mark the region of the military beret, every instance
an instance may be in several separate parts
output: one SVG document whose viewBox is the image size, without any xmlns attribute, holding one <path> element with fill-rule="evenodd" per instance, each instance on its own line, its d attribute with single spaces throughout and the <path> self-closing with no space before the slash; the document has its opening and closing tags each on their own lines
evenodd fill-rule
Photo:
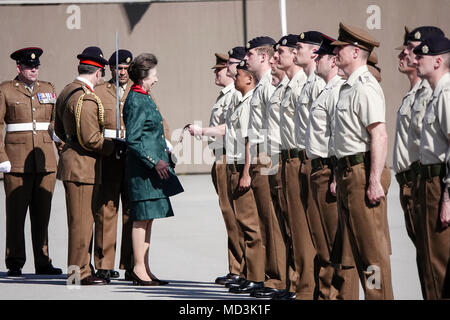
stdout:
<svg viewBox="0 0 450 320">
<path fill-rule="evenodd" d="M 299 35 L 289 34 L 284 36 L 274 45 L 274 49 L 277 50 L 278 50 L 279 46 L 284 46 L 294 48 L 296 47 L 297 40 Z"/>
<path fill-rule="evenodd" d="M 90 47 L 85 48 L 81 54 L 77 55 L 77 58 L 80 60 L 80 64 L 84 64 L 96 66 L 102 68 L 109 64 L 107 60 L 105 59 L 104 59 L 102 51 L 99 47 L 94 46 L 90 46 Z"/>
<path fill-rule="evenodd" d="M 397 50 L 403 50 L 407 45 L 408 40 L 408 36 L 411 31 L 410 30 L 406 25 L 404 28 L 405 31 L 403 43 L 401 46 L 394 48 Z"/>
<path fill-rule="evenodd" d="M 339 27 L 339 35 L 338 40 L 333 42 L 332 45 L 336 46 L 349 45 L 353 45 L 368 51 L 372 51 L 374 47 L 379 47 L 380 43 L 374 39 L 365 31 L 359 28 L 351 26 L 348 26 L 340 22 Z"/>
<path fill-rule="evenodd" d="M 422 26 L 414 29 L 409 33 L 407 37 L 407 41 L 420 41 L 420 42 L 425 40 L 428 38 L 436 36 L 445 36 L 443 31 L 440 28 L 432 26 Z"/>
<path fill-rule="evenodd" d="M 15 60 L 18 63 L 26 65 L 30 67 L 35 67 L 40 65 L 40 62 L 39 57 L 42 55 L 43 51 L 41 48 L 33 47 L 28 47 L 26 48 L 20 49 L 14 52 L 10 55 L 11 59 Z"/>
<path fill-rule="evenodd" d="M 215 53 L 216 60 L 216 64 L 212 67 L 212 69 L 221 68 L 225 68 L 226 66 L 226 64 L 229 58 L 228 54 L 219 53 Z"/>
<path fill-rule="evenodd" d="M 249 41 L 246 45 L 246 49 L 247 51 L 250 50 L 254 48 L 265 46 L 271 46 L 275 45 L 276 41 L 270 37 L 266 36 L 261 36 L 259 37 L 253 38 L 253 39 Z"/>
<path fill-rule="evenodd" d="M 118 52 L 118 59 L 119 63 L 117 64 L 130 64 L 133 58 L 133 56 L 131 52 L 127 50 L 123 49 L 119 49 Z M 114 52 L 111 56 L 108 61 L 109 63 L 109 65 L 116 65 L 116 52 Z"/>
<path fill-rule="evenodd" d="M 333 51 L 335 47 L 330 44 L 336 40 L 324 34 L 321 34 L 322 39 L 322 43 L 319 49 L 314 52 L 315 54 L 324 55 L 334 55 Z"/>
<path fill-rule="evenodd" d="M 245 60 L 241 60 L 238 64 L 236 68 L 238 69 L 247 70 L 248 70 L 246 61 Z"/>
<path fill-rule="evenodd" d="M 246 52 L 245 48 L 241 46 L 237 46 L 239 47 L 235 47 L 228 52 L 229 58 L 235 58 L 233 59 L 243 60 L 245 56 Z"/>
<path fill-rule="evenodd" d="M 307 32 L 303 32 L 298 36 L 297 41 L 298 42 L 306 43 L 320 46 L 322 42 L 322 33 L 321 33 L 317 31 L 309 31 Z"/>
<path fill-rule="evenodd" d="M 413 50 L 414 54 L 419 55 L 426 55 L 433 56 L 443 54 L 450 52 L 450 40 L 444 36 L 436 36 L 428 38 L 422 42 Z"/>
</svg>

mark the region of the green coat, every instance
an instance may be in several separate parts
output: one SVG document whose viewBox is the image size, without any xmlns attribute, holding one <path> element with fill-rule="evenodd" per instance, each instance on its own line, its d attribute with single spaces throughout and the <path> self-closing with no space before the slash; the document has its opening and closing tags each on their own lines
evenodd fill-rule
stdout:
<svg viewBox="0 0 450 320">
<path fill-rule="evenodd" d="M 184 191 L 173 169 L 169 167 L 170 173 L 170 178 L 162 181 L 154 168 L 160 159 L 169 164 L 168 151 L 164 134 L 163 121 L 160 113 L 150 95 L 139 93 L 131 90 L 126 100 L 123 112 L 123 116 L 126 128 L 127 158 L 127 177 L 130 196 L 130 201 L 138 201 L 165 198 Z"/>
</svg>

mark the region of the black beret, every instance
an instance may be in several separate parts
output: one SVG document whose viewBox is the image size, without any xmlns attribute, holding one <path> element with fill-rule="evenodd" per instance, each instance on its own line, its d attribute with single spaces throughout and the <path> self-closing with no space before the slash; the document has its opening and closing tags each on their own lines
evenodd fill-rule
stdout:
<svg viewBox="0 0 450 320">
<path fill-rule="evenodd" d="M 241 60 L 237 66 L 236 68 L 238 69 L 247 70 L 248 70 L 246 61 L 245 60 Z"/>
<path fill-rule="evenodd" d="M 422 42 L 413 50 L 414 54 L 419 55 L 429 55 L 431 56 L 443 54 L 450 52 L 450 40 L 444 36 L 435 36 L 428 38 Z"/>
<path fill-rule="evenodd" d="M 11 59 L 15 60 L 17 63 L 24 64 L 31 67 L 35 67 L 40 65 L 40 62 L 39 57 L 42 55 L 43 51 L 41 48 L 33 47 L 28 47 L 26 48 L 20 49 L 14 52 L 10 55 Z"/>
<path fill-rule="evenodd" d="M 319 49 L 315 51 L 315 54 L 326 55 L 334 55 L 333 51 L 335 47 L 335 46 L 330 45 L 336 40 L 324 34 L 321 34 L 322 39 L 322 43 Z"/>
<path fill-rule="evenodd" d="M 236 47 L 235 47 L 228 52 L 229 58 L 235 58 L 233 59 L 243 60 L 245 56 L 246 52 L 244 47 L 240 46 Z"/>
<path fill-rule="evenodd" d="M 246 45 L 246 49 L 247 51 L 250 50 L 254 48 L 265 46 L 271 46 L 275 45 L 276 41 L 270 37 L 266 36 L 261 36 L 259 37 L 253 38 L 253 39 L 249 41 Z"/>
<path fill-rule="evenodd" d="M 297 41 L 298 42 L 306 43 L 320 46 L 322 42 L 322 33 L 321 33 L 317 31 L 309 31 L 303 33 L 303 32 L 298 36 Z"/>
<path fill-rule="evenodd" d="M 119 49 L 118 52 L 118 57 L 119 63 L 117 64 L 130 64 L 133 58 L 133 56 L 131 52 L 127 50 L 123 49 Z M 109 65 L 116 65 L 116 52 L 114 52 L 111 56 L 108 61 L 109 63 Z"/>
<path fill-rule="evenodd" d="M 407 37 L 407 41 L 423 41 L 430 37 L 439 36 L 445 36 L 443 31 L 440 28 L 432 26 L 422 26 L 412 30 L 408 35 Z"/>
<path fill-rule="evenodd" d="M 109 64 L 107 60 L 105 59 L 104 59 L 102 51 L 99 47 L 94 46 L 90 46 L 90 47 L 85 48 L 81 54 L 77 55 L 77 57 L 80 61 L 80 64 L 84 64 L 93 65 L 99 67 L 104 68 L 104 66 Z"/>
<path fill-rule="evenodd" d="M 293 48 L 295 48 L 298 39 L 298 35 L 290 34 L 284 36 L 274 45 L 274 49 L 277 50 L 279 46 L 285 46 Z"/>
</svg>

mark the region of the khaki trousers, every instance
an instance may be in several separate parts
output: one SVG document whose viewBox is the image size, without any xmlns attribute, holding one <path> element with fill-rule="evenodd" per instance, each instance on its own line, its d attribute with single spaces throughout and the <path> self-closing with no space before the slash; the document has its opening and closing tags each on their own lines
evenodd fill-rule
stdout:
<svg viewBox="0 0 450 320">
<path fill-rule="evenodd" d="M 393 294 L 390 263 L 391 246 L 387 218 L 387 212 L 386 199 L 382 199 L 378 205 L 374 206 L 369 204 L 366 194 L 370 169 L 369 165 L 362 163 L 343 170 L 338 170 L 337 179 L 339 194 L 339 202 L 338 206 L 339 214 L 345 222 L 347 228 L 349 240 L 360 279 L 361 284 L 365 294 L 365 298 L 373 300 L 394 299 Z M 381 178 L 381 184 L 386 195 L 387 194 L 390 182 L 390 171 L 385 166 Z M 343 258 L 342 265 L 351 265 L 353 261 L 347 261 Z"/>
<path fill-rule="evenodd" d="M 259 223 L 258 212 L 255 199 L 252 188 L 244 192 L 239 191 L 239 181 L 242 175 L 243 165 L 232 165 L 227 165 L 227 174 L 229 178 L 228 188 L 229 192 L 229 198 L 232 199 L 238 225 L 243 235 L 243 257 L 240 269 L 240 275 L 250 281 L 261 282 L 265 280 L 264 266 L 265 254 L 262 242 L 261 233 Z"/>
<path fill-rule="evenodd" d="M 266 276 L 265 286 L 277 289 L 285 289 L 286 285 L 286 256 L 285 247 L 277 216 L 274 209 L 271 196 L 268 171 L 270 164 L 270 160 L 265 154 L 261 154 L 256 160 L 256 164 L 252 164 L 250 168 L 251 186 L 255 199 L 259 217 L 259 224 L 261 232 L 262 243 L 265 250 L 265 278 Z"/>
<path fill-rule="evenodd" d="M 56 180 L 56 173 L 9 173 L 4 175 L 4 187 L 6 199 L 6 241 L 5 262 L 7 269 L 20 269 L 25 265 L 26 256 L 24 230 L 25 220 L 28 208 L 30 212 L 30 220 L 35 269 L 44 268 L 51 264 L 48 249 L 48 228 L 51 209 L 51 203 Z"/>
<path fill-rule="evenodd" d="M 221 210 L 227 232 L 228 258 L 228 269 L 230 274 L 240 274 L 240 266 L 242 262 L 242 258 L 243 236 L 238 224 L 233 208 L 233 204 L 228 195 L 228 184 L 227 167 L 225 161 L 227 155 L 222 155 L 222 159 L 215 162 L 212 167 L 211 175 L 214 186 L 219 198 L 219 206 Z"/>
<path fill-rule="evenodd" d="M 310 300 L 314 298 L 315 283 L 314 274 L 314 262 L 315 252 L 311 238 L 306 216 L 300 196 L 299 174 L 300 172 L 300 160 L 296 157 L 282 161 L 282 181 L 283 191 L 286 197 L 287 209 L 287 214 L 292 237 L 292 244 L 294 256 L 294 261 L 295 269 L 299 276 L 299 280 L 296 284 L 296 295 L 297 299 L 306 300 Z"/>
<path fill-rule="evenodd" d="M 320 225 L 314 226 L 310 229 L 317 230 L 321 228 L 324 236 L 323 239 L 316 239 L 316 241 L 324 240 L 325 243 L 316 247 L 322 250 L 317 250 L 319 265 L 318 275 L 319 285 L 319 294 L 318 299 L 329 300 L 343 299 L 346 300 L 355 300 L 359 299 L 359 295 L 358 274 L 355 268 L 344 269 L 340 268 L 337 271 L 330 262 L 332 254 L 334 254 L 336 238 L 339 223 L 336 197 L 330 193 L 330 185 L 333 180 L 333 171 L 325 164 L 322 169 L 311 173 L 310 180 L 310 189 L 313 199 L 309 206 L 315 205 L 320 221 L 310 219 L 314 223 L 320 223 Z"/>
<path fill-rule="evenodd" d="M 64 181 L 66 200 L 68 228 L 68 264 L 69 270 L 78 266 L 80 274 L 80 280 L 92 275 L 91 254 L 91 249 L 93 230 L 95 206 L 99 185 L 87 184 L 74 182 Z M 72 274 L 68 272 L 69 278 Z"/>
<path fill-rule="evenodd" d="M 425 299 L 450 299 L 450 227 L 443 229 L 440 225 L 440 206 L 445 185 L 442 181 L 442 177 L 437 176 L 430 179 L 419 178 L 419 201 L 421 208 L 416 217 L 417 218 L 416 231 L 418 247 L 423 250 L 423 285 L 423 295 Z"/>
<path fill-rule="evenodd" d="M 96 206 L 100 208 L 95 214 L 94 220 L 95 224 L 94 260 L 96 269 L 101 269 L 110 270 L 114 269 L 116 250 L 117 228 L 119 201 L 121 201 L 122 207 L 122 231 L 121 244 L 120 269 L 124 269 L 129 270 L 133 268 L 132 242 L 131 239 L 132 223 L 129 218 L 128 193 L 126 182 L 119 182 L 107 181 L 99 185 L 98 199 L 99 203 Z"/>
</svg>

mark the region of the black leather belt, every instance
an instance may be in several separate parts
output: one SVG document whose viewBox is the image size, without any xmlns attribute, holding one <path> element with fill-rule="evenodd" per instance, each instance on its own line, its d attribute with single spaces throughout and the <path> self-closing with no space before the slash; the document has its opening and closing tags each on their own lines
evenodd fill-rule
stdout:
<svg viewBox="0 0 450 320">
<path fill-rule="evenodd" d="M 409 183 L 417 180 L 417 175 L 415 171 L 411 169 L 404 171 L 396 174 L 395 176 L 400 186 L 401 186 L 405 185 Z"/>
<path fill-rule="evenodd" d="M 420 174 L 420 162 L 418 161 L 413 162 L 410 166 L 410 168 L 416 175 L 416 176 Z"/>
<path fill-rule="evenodd" d="M 290 160 L 288 159 L 298 158 L 299 150 L 294 148 L 291 149 L 281 150 L 281 157 L 283 161 Z"/>
<path fill-rule="evenodd" d="M 306 150 L 304 149 L 300 150 L 299 149 L 299 153 L 298 155 L 299 159 L 303 162 L 307 160 L 308 160 L 307 153 L 306 155 Z"/>
<path fill-rule="evenodd" d="M 334 168 L 336 164 L 337 160 L 338 159 L 334 156 L 327 158 L 316 158 L 311 160 L 312 173 L 313 172 L 315 172 L 321 170 L 326 166 L 328 166 L 328 168 Z"/>
<path fill-rule="evenodd" d="M 359 164 L 364 162 L 367 157 L 370 161 L 370 152 L 361 152 L 363 153 L 358 153 L 356 154 L 343 157 L 337 160 L 337 164 L 338 170 L 345 170 Z"/>
<path fill-rule="evenodd" d="M 446 172 L 446 168 L 444 163 L 440 163 L 442 164 L 437 164 L 425 165 L 421 164 L 420 167 L 420 174 L 421 178 L 428 179 L 432 179 L 433 177 L 440 176 L 444 176 Z"/>
<path fill-rule="evenodd" d="M 234 161 L 231 163 L 227 163 L 227 168 L 233 173 L 240 172 L 243 168 L 245 164 L 241 163 L 236 162 L 238 161 Z"/>
</svg>

